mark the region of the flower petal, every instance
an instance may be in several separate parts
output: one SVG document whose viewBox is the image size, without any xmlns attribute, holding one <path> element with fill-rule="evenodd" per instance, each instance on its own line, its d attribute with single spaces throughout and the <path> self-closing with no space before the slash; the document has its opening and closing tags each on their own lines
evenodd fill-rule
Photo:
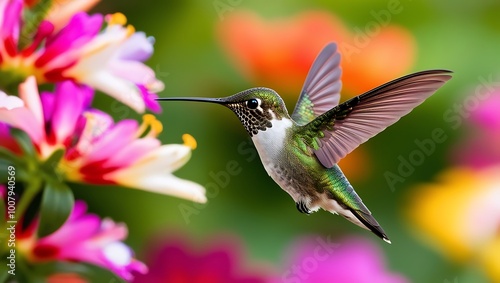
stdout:
<svg viewBox="0 0 500 283">
<path fill-rule="evenodd" d="M 149 91 L 146 87 L 142 85 L 138 85 L 139 90 L 140 90 L 147 109 L 149 109 L 153 112 L 158 113 L 160 113 L 162 109 L 161 106 L 157 100 L 156 102 L 156 98 L 158 98 L 158 94 Z"/>
<path fill-rule="evenodd" d="M 11 126 L 22 130 L 27 133 L 34 143 L 39 144 L 44 139 L 45 135 L 41 128 L 33 125 L 38 125 L 38 122 L 31 111 L 24 107 L 22 108 L 17 108 L 10 110 L 4 108 L 0 110 L 0 122 L 4 122 Z"/>
<path fill-rule="evenodd" d="M 105 70 L 96 70 L 96 66 L 85 66 L 79 65 L 78 68 L 81 68 L 78 73 L 73 71 L 77 69 L 71 69 L 71 72 L 68 72 L 67 75 L 76 77 L 81 82 L 107 94 L 128 106 L 139 113 L 143 113 L 145 110 L 145 104 L 142 98 L 142 95 L 136 84 L 125 79 L 116 76 Z M 102 64 L 102 62 L 95 62 L 95 64 Z"/>
<path fill-rule="evenodd" d="M 113 174 L 114 178 L 117 183 L 128 187 L 146 190 L 151 192 L 174 196 L 177 197 L 200 203 L 204 203 L 208 200 L 205 195 L 205 188 L 194 182 L 182 179 L 169 174 L 152 174 L 148 175 L 136 174 L 131 170 L 122 170 Z"/>
<path fill-rule="evenodd" d="M 19 85 L 19 95 L 24 102 L 27 108 L 32 112 L 34 117 L 35 117 L 37 122 L 34 124 L 43 129 L 44 125 L 43 109 L 42 106 L 39 94 L 36 80 L 34 76 L 30 76 L 24 82 Z"/>
<path fill-rule="evenodd" d="M 76 60 L 80 49 L 85 47 L 87 43 L 93 40 L 101 28 L 103 21 L 103 16 L 98 14 L 90 16 L 85 13 L 78 13 L 72 17 L 71 21 L 59 32 L 47 40 L 47 46 L 40 57 L 35 62 L 35 66 L 40 67 L 45 66 L 49 69 L 53 69 L 67 64 L 72 61 Z"/>
<path fill-rule="evenodd" d="M 145 108 L 141 93 L 136 84 L 155 87 L 154 91 L 161 90 L 163 84 L 156 79 L 152 70 L 144 65 L 132 59 L 147 57 L 152 48 L 151 43 L 147 41 L 144 34 L 134 34 L 130 37 L 130 32 L 126 27 L 116 25 L 110 25 L 83 48 L 80 51 L 79 55 L 81 59 L 64 72 L 64 76 L 72 77 L 79 81 L 106 93 L 140 113 L 144 112 Z"/>
<path fill-rule="evenodd" d="M 56 30 L 59 30 L 70 21 L 71 17 L 79 12 L 83 11 L 87 11 L 97 4 L 101 0 L 75 0 L 67 1 L 69 0 L 63 1 L 59 0 L 52 8 L 46 18 L 46 19 L 55 25 Z"/>
<path fill-rule="evenodd" d="M 86 92 L 92 93 L 91 89 L 83 86 L 81 87 L 76 86 L 73 82 L 67 81 L 57 85 L 55 91 L 55 101 L 54 112 L 51 121 L 51 129 L 58 143 L 63 143 L 75 132 L 75 128 L 80 117 L 82 116 L 85 100 L 88 95 Z"/>
<path fill-rule="evenodd" d="M 21 13 L 23 6 L 23 0 L 13 0 L 11 1 L 1 1 L 6 2 L 4 10 L 2 14 L 3 18 L 0 26 L 1 34 L 13 36 L 16 43 L 19 37 L 21 18 Z"/>
<path fill-rule="evenodd" d="M 104 164 L 104 166 L 109 167 L 126 167 L 134 163 L 146 153 L 151 151 L 161 146 L 160 141 L 154 138 L 141 138 L 133 141 L 121 150 L 109 158 Z"/>
<path fill-rule="evenodd" d="M 186 163 L 190 156 L 190 148 L 183 145 L 165 145 L 149 153 L 130 166 L 108 174 L 106 178 L 128 187 L 143 189 L 154 192 L 176 196 L 198 202 L 206 202 L 205 189 L 200 185 L 190 181 L 179 179 L 169 173 Z"/>
<path fill-rule="evenodd" d="M 153 45 L 151 41 L 146 36 L 144 32 L 136 32 L 130 36 L 127 40 L 121 47 L 118 53 L 117 57 L 123 60 L 146 61 L 152 55 L 153 51 Z"/>
<path fill-rule="evenodd" d="M 175 171 L 187 163 L 191 156 L 191 149 L 189 146 L 177 144 L 170 144 L 168 145 L 163 145 L 156 150 L 143 157 L 143 159 L 137 162 L 136 166 L 141 164 L 139 163 L 147 164 L 147 168 L 144 168 L 146 171 L 157 168 L 163 168 L 163 170 L 170 173 Z"/>
<path fill-rule="evenodd" d="M 1 91 L 0 92 L 0 109 L 3 108 L 10 110 L 16 108 L 22 107 L 25 105 L 24 104 L 23 100 L 16 96 L 10 96 Z"/>
<path fill-rule="evenodd" d="M 84 151 L 87 163 L 105 160 L 116 154 L 120 150 L 135 139 L 136 132 L 138 128 L 138 123 L 134 120 L 122 120 L 104 133 L 101 132 L 102 130 L 98 128 L 94 130 L 101 134 L 93 144 L 89 144 L 86 148 L 82 148 Z"/>
</svg>

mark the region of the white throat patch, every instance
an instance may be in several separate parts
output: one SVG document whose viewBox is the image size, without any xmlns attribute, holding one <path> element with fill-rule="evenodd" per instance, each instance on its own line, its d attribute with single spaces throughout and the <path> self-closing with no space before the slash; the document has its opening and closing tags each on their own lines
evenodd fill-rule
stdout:
<svg viewBox="0 0 500 283">
<path fill-rule="evenodd" d="M 264 131 L 260 131 L 255 135 L 251 137 L 258 151 L 261 158 L 264 163 L 271 162 L 270 158 L 272 158 L 280 152 L 284 145 L 287 133 L 287 129 L 291 127 L 294 123 L 289 119 L 284 118 L 280 120 L 275 119 L 271 120 L 272 127 L 268 128 Z"/>
</svg>

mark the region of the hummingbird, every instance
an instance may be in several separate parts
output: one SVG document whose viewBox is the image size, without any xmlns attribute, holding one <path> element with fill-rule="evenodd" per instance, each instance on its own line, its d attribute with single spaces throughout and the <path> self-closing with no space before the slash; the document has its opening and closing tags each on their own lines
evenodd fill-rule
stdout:
<svg viewBox="0 0 500 283">
<path fill-rule="evenodd" d="M 309 214 L 321 208 L 334 214 L 340 215 L 355 224 L 370 231 L 388 243 L 391 243 L 386 233 L 351 185 L 337 163 L 350 152 L 397 121 L 433 94 L 447 81 L 451 78 L 451 70 L 428 70 L 414 73 L 398 78 L 350 99 L 340 104 L 341 78 L 340 56 L 336 43 L 330 43 L 323 48 L 311 66 L 294 110 L 290 117 L 282 98 L 273 89 L 262 87 L 252 88 L 224 98 L 179 97 L 167 97 L 157 98 L 158 101 L 192 101 L 213 103 L 223 105 L 234 112 L 250 136 L 257 150 L 266 172 L 278 185 L 292 197 L 299 212 Z"/>
</svg>

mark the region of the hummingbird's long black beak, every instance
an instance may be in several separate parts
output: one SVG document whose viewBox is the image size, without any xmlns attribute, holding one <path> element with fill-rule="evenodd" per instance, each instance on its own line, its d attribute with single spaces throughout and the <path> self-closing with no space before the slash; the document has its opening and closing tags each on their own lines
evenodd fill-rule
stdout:
<svg viewBox="0 0 500 283">
<path fill-rule="evenodd" d="M 162 98 L 157 98 L 154 100 L 159 101 L 184 101 L 203 102 L 214 103 L 219 104 L 223 104 L 221 105 L 227 104 L 227 100 L 223 98 L 212 98 L 192 97 L 160 97 Z"/>
</svg>

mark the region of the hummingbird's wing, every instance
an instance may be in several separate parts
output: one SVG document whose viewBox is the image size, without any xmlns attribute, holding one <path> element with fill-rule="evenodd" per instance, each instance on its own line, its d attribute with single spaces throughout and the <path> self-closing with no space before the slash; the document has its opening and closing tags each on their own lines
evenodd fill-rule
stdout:
<svg viewBox="0 0 500 283">
<path fill-rule="evenodd" d="M 340 92 L 342 84 L 340 79 L 341 75 L 340 60 L 340 55 L 337 51 L 337 45 L 334 43 L 330 43 L 323 49 L 315 60 L 307 76 L 298 101 L 291 118 L 300 125 L 304 125 L 310 122 L 320 115 L 338 105 L 340 97 Z"/>
<path fill-rule="evenodd" d="M 305 143 L 311 147 L 319 160 L 325 167 L 330 168 L 358 146 L 379 133 L 408 113 L 430 96 L 447 81 L 451 78 L 451 71 L 443 70 L 429 70 L 408 75 L 394 80 L 349 100 L 324 113 L 308 124 L 304 126 L 302 130 L 305 138 Z"/>
</svg>

